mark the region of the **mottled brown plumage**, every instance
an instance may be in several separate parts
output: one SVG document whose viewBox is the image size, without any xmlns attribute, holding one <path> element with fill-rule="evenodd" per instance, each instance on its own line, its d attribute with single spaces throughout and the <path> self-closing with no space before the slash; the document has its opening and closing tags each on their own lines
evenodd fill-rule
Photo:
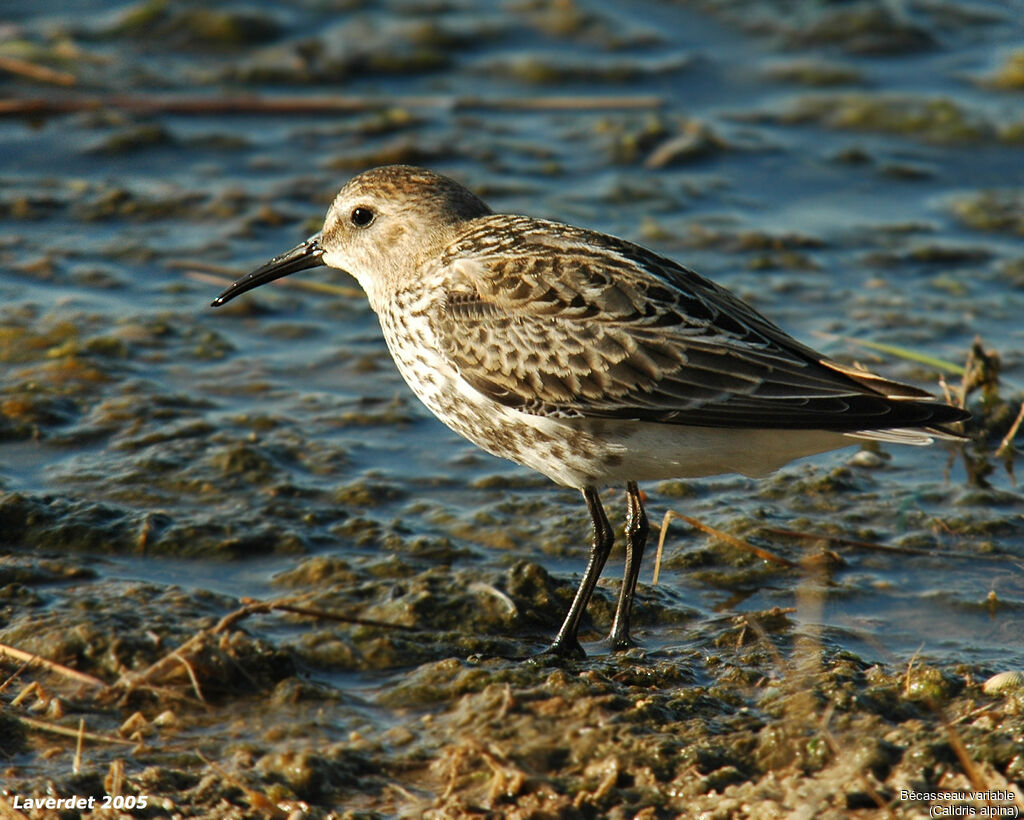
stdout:
<svg viewBox="0 0 1024 820">
<path fill-rule="evenodd" d="M 213 305 L 284 275 L 324 263 L 350 272 L 364 288 L 398 368 L 415 393 L 445 424 L 490 452 L 531 467 L 583 493 L 594 525 L 594 542 L 587 569 L 551 652 L 581 653 L 575 634 L 611 547 L 613 535 L 596 490 L 609 481 L 625 481 L 628 499 L 626 571 L 611 636 L 613 647 L 630 646 L 629 615 L 648 527 L 636 480 L 733 472 L 762 475 L 797 457 L 845 446 L 862 437 L 924 445 L 934 437 L 958 438 L 945 424 L 967 418 L 964 410 L 944 404 L 924 391 L 831 361 L 796 340 L 725 289 L 666 258 L 615 237 L 532 217 L 498 214 L 458 183 L 423 169 L 392 165 L 359 174 L 342 189 L 328 212 L 322 232 L 235 283 Z"/>
<path fill-rule="evenodd" d="M 430 315 L 441 348 L 463 379 L 495 402 L 527 412 L 567 417 L 617 418 L 701 426 L 854 430 L 940 423 L 959 417 L 957 410 L 935 402 L 928 393 L 837 365 L 799 343 L 727 291 L 691 271 L 628 242 L 591 231 L 523 216 L 496 215 L 477 221 L 440 255 L 436 267 L 445 297 Z"/>
</svg>

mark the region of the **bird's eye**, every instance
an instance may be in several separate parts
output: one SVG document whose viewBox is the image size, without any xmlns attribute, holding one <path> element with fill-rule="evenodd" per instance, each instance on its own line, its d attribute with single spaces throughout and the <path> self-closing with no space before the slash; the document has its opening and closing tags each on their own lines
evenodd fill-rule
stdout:
<svg viewBox="0 0 1024 820">
<path fill-rule="evenodd" d="M 360 228 L 367 227 L 373 220 L 375 215 L 373 211 L 364 207 L 356 207 L 352 212 L 350 218 L 353 225 Z"/>
</svg>

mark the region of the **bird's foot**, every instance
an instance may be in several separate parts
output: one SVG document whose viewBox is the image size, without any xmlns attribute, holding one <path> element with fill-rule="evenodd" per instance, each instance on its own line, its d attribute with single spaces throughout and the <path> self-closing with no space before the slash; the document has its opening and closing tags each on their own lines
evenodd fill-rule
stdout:
<svg viewBox="0 0 1024 820">
<path fill-rule="evenodd" d="M 531 658 L 531 660 L 542 661 L 549 659 L 572 659 L 577 660 L 586 658 L 586 653 L 579 642 L 574 638 L 570 640 L 561 640 L 557 639 L 544 650 Z"/>
<path fill-rule="evenodd" d="M 621 652 L 638 647 L 640 644 L 631 637 L 628 619 L 622 619 L 616 618 L 608 635 L 607 642 L 612 652 Z"/>
<path fill-rule="evenodd" d="M 612 652 L 624 652 L 638 647 L 640 644 L 631 638 L 629 634 L 619 635 L 612 633 L 607 640 L 609 647 Z"/>
</svg>

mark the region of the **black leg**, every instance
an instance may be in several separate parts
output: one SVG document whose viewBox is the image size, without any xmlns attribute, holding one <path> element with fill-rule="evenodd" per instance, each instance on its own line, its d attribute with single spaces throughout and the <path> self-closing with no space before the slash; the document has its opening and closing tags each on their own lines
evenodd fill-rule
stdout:
<svg viewBox="0 0 1024 820">
<path fill-rule="evenodd" d="M 627 499 L 626 546 L 624 576 L 614 620 L 609 637 L 610 642 L 613 650 L 627 649 L 635 645 L 629 634 L 631 609 L 649 530 L 648 521 L 638 487 L 635 481 L 629 481 L 627 485 Z"/>
<path fill-rule="evenodd" d="M 587 486 L 582 492 L 592 519 L 594 529 L 591 552 L 585 572 L 563 623 L 554 641 L 545 652 L 563 656 L 585 657 L 585 654 L 577 638 L 579 626 L 588 603 L 610 553 L 614 539 L 614 534 L 595 488 Z"/>
</svg>

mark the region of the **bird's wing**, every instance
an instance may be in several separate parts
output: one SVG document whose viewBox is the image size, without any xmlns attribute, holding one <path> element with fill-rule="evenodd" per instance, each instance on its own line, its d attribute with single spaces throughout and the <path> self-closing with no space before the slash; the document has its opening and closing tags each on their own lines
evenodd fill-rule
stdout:
<svg viewBox="0 0 1024 820">
<path fill-rule="evenodd" d="M 479 219 L 440 256 L 438 274 L 445 282 L 443 298 L 435 304 L 429 317 L 443 353 L 468 384 L 495 401 L 528 413 L 568 417 L 619 418 L 703 426 L 856 430 L 916 426 L 951 420 L 929 393 L 832 362 L 797 341 L 726 290 L 671 261 L 622 240 L 556 223 L 524 217 L 500 215 Z"/>
</svg>

